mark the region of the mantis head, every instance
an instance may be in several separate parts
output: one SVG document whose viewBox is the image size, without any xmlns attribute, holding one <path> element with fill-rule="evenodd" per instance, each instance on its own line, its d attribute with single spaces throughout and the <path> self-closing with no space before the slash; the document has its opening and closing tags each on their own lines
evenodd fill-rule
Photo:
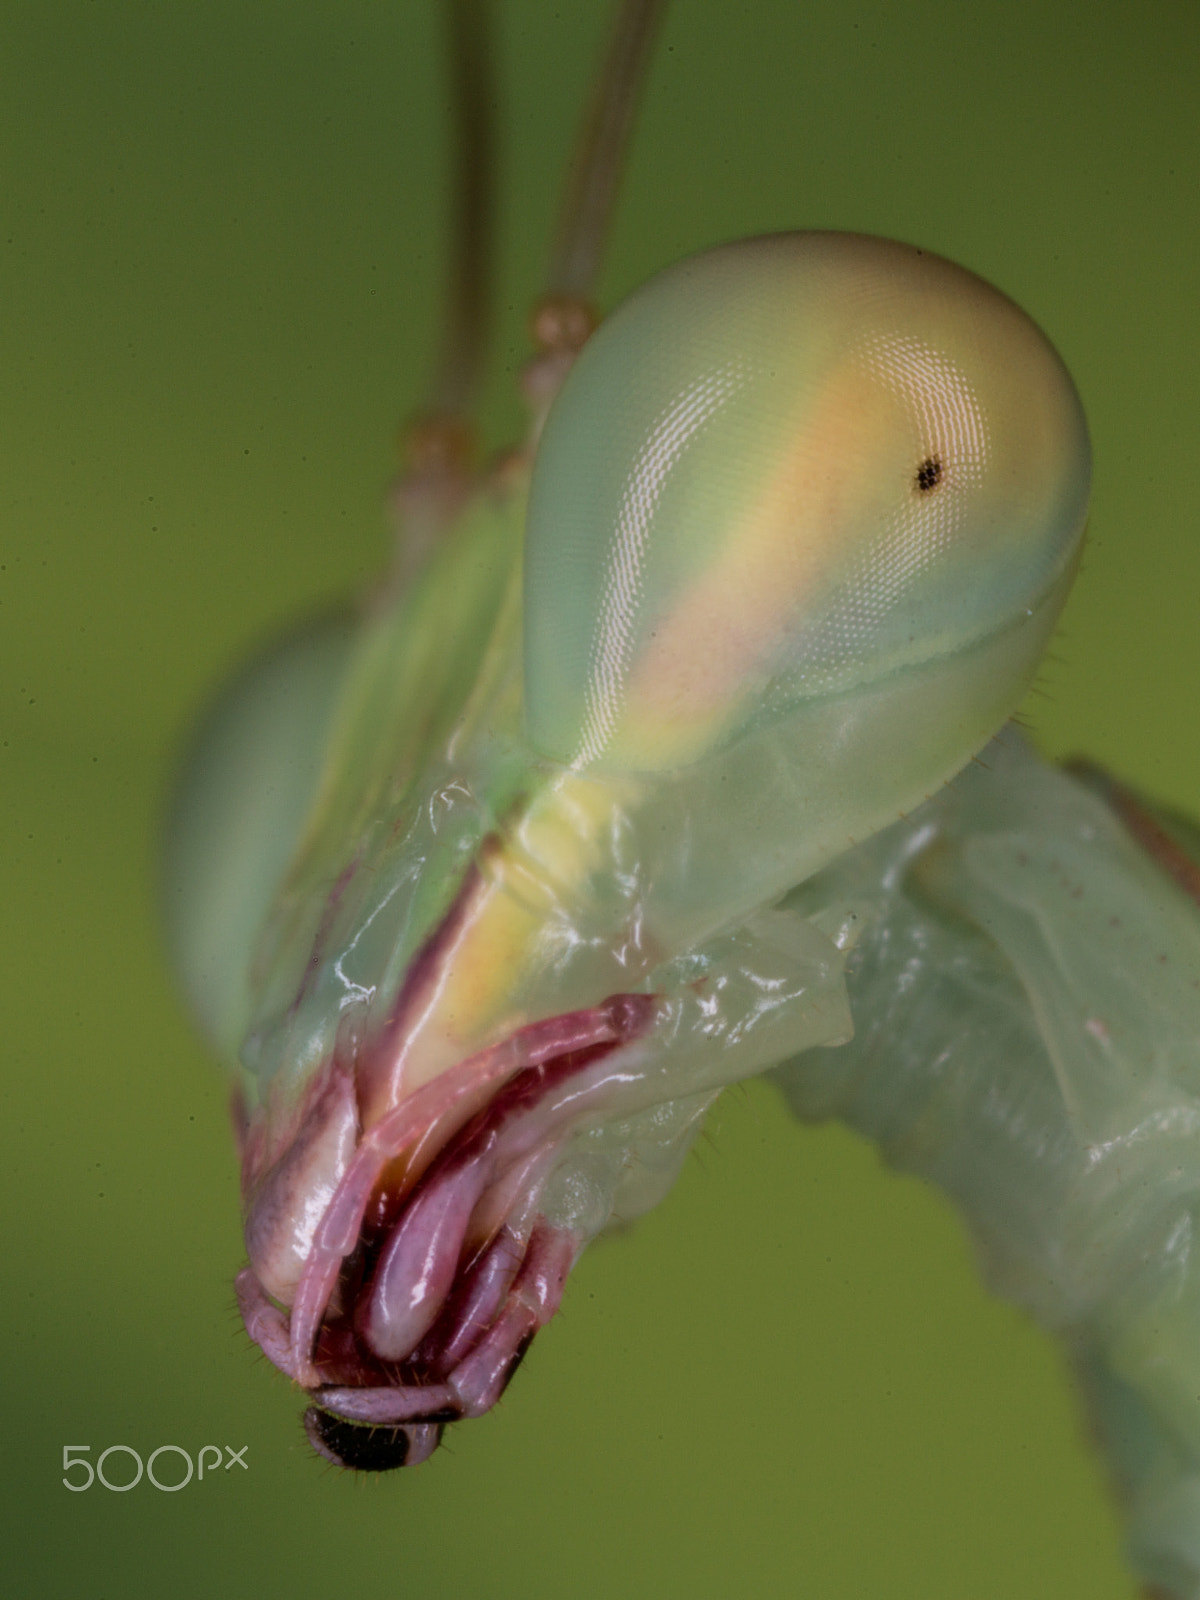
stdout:
<svg viewBox="0 0 1200 1600">
<path fill-rule="evenodd" d="M 1090 460 L 1082 409 L 1064 366 L 1039 330 L 1006 298 L 964 270 L 906 245 L 819 232 L 747 240 L 675 265 L 633 296 L 590 340 L 549 413 L 529 476 L 522 461 L 480 484 L 408 586 L 371 609 L 353 639 L 340 624 L 254 670 L 213 721 L 178 813 L 172 905 L 180 967 L 218 1045 L 237 1057 L 248 1265 L 238 1283 L 247 1328 L 275 1364 L 310 1391 L 309 1438 L 330 1459 L 371 1469 L 425 1459 L 447 1420 L 484 1412 L 499 1395 L 590 1236 L 658 1201 L 672 1180 L 709 1102 L 723 1084 L 851 1031 L 840 972 L 851 934 L 778 907 L 788 890 L 923 800 L 985 744 L 1027 688 L 1075 571 L 1086 513 Z"/>
</svg>

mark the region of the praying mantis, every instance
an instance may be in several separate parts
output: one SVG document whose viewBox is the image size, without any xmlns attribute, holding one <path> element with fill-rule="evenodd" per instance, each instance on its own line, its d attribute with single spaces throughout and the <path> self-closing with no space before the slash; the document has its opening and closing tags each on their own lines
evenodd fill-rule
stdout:
<svg viewBox="0 0 1200 1600">
<path fill-rule="evenodd" d="M 581 1022 L 582 1032 L 569 1038 L 562 1037 L 550 1038 L 547 1047 L 554 1052 L 556 1056 L 561 1056 L 567 1050 L 595 1050 L 598 1046 L 613 1042 L 613 1034 L 622 1043 L 633 1043 L 638 1036 L 637 1031 L 641 1021 L 627 1013 L 607 1013 L 601 1019 L 591 1015 L 586 1022 Z M 394 1432 L 402 1432 L 406 1429 L 430 1429 L 437 1426 L 437 1419 L 431 1422 L 425 1421 L 419 1413 L 417 1422 L 411 1422 L 404 1418 L 398 1418 L 392 1414 L 383 1414 L 379 1411 L 375 1411 L 365 1418 L 355 1418 L 349 1414 L 355 1406 L 345 1395 L 338 1394 L 330 1401 L 333 1408 L 333 1414 L 341 1414 L 341 1418 L 352 1423 L 360 1421 L 378 1421 L 391 1426 L 395 1423 Z M 262 1335 L 262 1339 L 273 1349 L 283 1354 L 282 1350 L 278 1344 L 278 1335 L 282 1329 L 282 1324 L 276 1320 L 272 1321 L 272 1312 L 265 1302 L 260 1301 L 251 1304 L 250 1319 Z M 404 1340 L 412 1332 L 410 1330 L 395 1334 L 394 1346 L 387 1349 L 386 1338 L 380 1341 L 387 1359 L 396 1362 L 402 1362 L 408 1353 L 401 1349 Z M 287 1281 L 290 1267 L 286 1266 L 274 1277 L 274 1291 L 284 1291 L 273 1295 L 276 1302 L 281 1301 L 297 1286 Z M 442 797 L 439 803 L 445 807 L 446 814 L 453 819 L 454 813 L 454 790 L 450 783 L 437 790 L 438 797 Z M 429 1434 L 419 1435 L 416 1439 L 416 1448 L 413 1448 L 413 1435 L 405 1433 L 405 1450 L 411 1450 L 411 1454 L 420 1454 L 428 1447 L 430 1440 Z M 569 766 L 574 757 L 568 751 L 564 755 L 562 749 L 550 749 L 549 754 L 556 758 L 561 765 Z M 697 970 L 690 974 L 689 982 L 700 982 L 710 977 L 712 969 L 707 966 L 702 970 Z M 583 795 L 580 799 L 577 794 L 573 799 L 573 805 L 576 810 L 586 811 L 590 804 L 590 795 Z M 1009 750 L 1003 754 L 998 754 L 992 770 L 1006 760 L 1021 762 L 1021 758 Z M 682 1132 L 682 1127 L 674 1130 L 664 1130 L 664 1142 L 667 1148 L 667 1154 L 674 1154 L 674 1150 L 670 1149 L 670 1139 Z M 683 898 L 683 883 L 676 882 L 672 891 L 672 904 L 678 904 Z M 273 1245 L 269 1245 L 262 1253 L 262 1259 L 270 1258 L 278 1267 L 278 1254 Z M 277 1150 L 271 1150 L 275 1160 L 266 1160 L 266 1171 L 277 1171 L 280 1160 Z M 309 1372 L 301 1365 L 296 1365 L 293 1369 L 295 1376 L 301 1376 L 302 1381 L 309 1377 Z M 668 935 L 659 930 L 655 937 L 665 946 L 671 942 Z M 390 1384 L 374 1384 L 370 1386 L 362 1385 L 367 1389 L 372 1389 L 377 1392 L 388 1387 L 398 1387 Z M 609 795 L 604 802 L 609 811 L 619 810 L 619 806 L 614 806 L 613 795 Z M 511 794 L 501 786 L 501 792 L 511 798 L 520 793 L 520 782 L 518 782 Z M 448 1400 L 443 1396 L 443 1410 L 453 1410 L 454 1396 Z M 395 1259 L 403 1259 L 403 1242 L 399 1242 L 395 1251 Z M 426 1082 L 435 1082 L 441 1073 L 434 1069 L 430 1069 L 430 1076 Z M 688 765 L 685 758 L 672 756 L 672 762 L 678 762 L 678 765 Z M 555 743 L 554 739 L 547 735 L 543 742 L 547 749 Z M 575 1014 L 581 1015 L 584 1011 L 595 1010 L 587 1006 L 578 1006 Z M 683 934 L 676 934 L 677 942 L 683 939 L 683 948 L 690 949 Z M 497 804 L 492 807 L 500 817 L 504 812 L 504 806 Z M 351 1039 L 347 1048 L 352 1051 L 357 1050 L 358 1045 Z M 917 463 L 918 473 L 925 462 L 926 456 L 922 456 Z M 284 1168 L 289 1183 L 294 1175 L 293 1171 Z M 925 822 L 917 821 L 914 825 L 915 829 L 921 829 L 926 826 Z M 344 1448 L 344 1439 L 339 1435 L 337 1450 Z M 638 800 L 626 800 L 626 804 L 635 809 Z M 272 1216 L 277 1216 L 278 1208 L 272 1199 Z M 1024 779 L 1018 779 L 1018 787 L 1028 787 Z M 361 990 L 367 987 L 355 977 L 354 982 L 358 982 Z M 645 770 L 645 757 L 642 757 L 643 766 L 638 766 L 637 770 Z M 503 1063 L 498 1068 L 499 1075 L 505 1071 Z M 931 472 L 936 472 L 937 463 L 935 458 Z M 597 877 L 596 869 L 589 869 L 589 873 Z M 536 1010 L 535 1002 L 530 1002 L 530 1010 Z M 606 995 L 597 995 L 597 1000 L 603 1000 Z M 687 753 L 694 759 L 696 752 L 692 751 Z M 327 1383 L 325 1387 L 338 1387 L 343 1390 L 345 1386 L 330 1386 Z M 602 725 L 599 732 L 606 735 L 605 730 Z M 290 1361 L 294 1354 L 294 1350 L 287 1357 Z M 512 938 L 512 934 L 506 934 L 506 938 Z M 554 717 L 549 717 L 550 722 L 554 722 Z M 608 1030 L 608 1037 L 605 1037 L 605 1029 Z M 493 1082 L 502 1082 L 499 1077 Z M 631 990 L 636 994 L 641 990 Z M 514 1350 L 509 1350 L 509 1354 L 514 1354 Z M 380 1406 L 382 1402 L 372 1402 Z M 934 889 L 927 892 L 933 895 Z M 312 1243 L 310 1238 L 305 1243 Z M 596 837 L 593 833 L 588 837 Z M 534 1044 L 534 1048 L 542 1047 Z M 430 1330 L 422 1330 L 423 1334 Z M 325 1395 L 326 1401 L 331 1399 Z M 486 1050 L 489 1046 L 482 1046 Z M 253 1249 L 250 1256 L 253 1258 Z M 611 932 L 609 937 L 611 945 Z M 599 938 L 594 934 L 593 938 Z M 341 1411 L 337 1410 L 341 1405 Z M 934 488 L 939 485 L 933 484 Z M 325 1441 L 326 1445 L 331 1442 Z"/>
</svg>

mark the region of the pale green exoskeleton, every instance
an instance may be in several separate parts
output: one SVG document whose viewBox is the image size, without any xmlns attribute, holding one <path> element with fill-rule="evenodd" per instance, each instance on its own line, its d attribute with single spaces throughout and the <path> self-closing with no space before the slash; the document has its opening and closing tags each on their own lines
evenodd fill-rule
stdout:
<svg viewBox="0 0 1200 1600">
<path fill-rule="evenodd" d="M 399 568 L 353 622 L 338 618 L 276 650 L 226 695 L 198 740 L 177 809 L 167 893 L 178 965 L 205 1031 L 236 1067 L 248 1262 L 237 1283 L 247 1330 L 275 1364 L 309 1391 L 308 1437 L 331 1460 L 374 1469 L 424 1460 L 450 1421 L 492 1406 L 590 1237 L 661 1199 L 714 1096 L 728 1082 L 772 1068 L 800 1115 L 843 1117 L 953 1195 L 980 1238 L 995 1284 L 1071 1343 L 1132 1501 L 1135 1558 L 1172 1595 L 1200 1594 L 1200 1312 L 1190 1254 L 1198 1084 L 1193 1083 L 1200 933 L 1182 844 L 1126 796 L 1091 790 L 1040 763 L 1010 731 L 952 781 L 1004 723 L 1030 681 L 1075 571 L 1089 492 L 1087 431 L 1071 380 L 1045 338 L 1008 299 L 960 268 L 907 245 L 819 232 L 744 241 L 676 265 L 636 293 L 588 340 L 571 273 L 544 318 L 544 355 L 533 375 L 537 441 L 481 476 L 453 464 L 457 394 L 434 438 L 434 462 L 404 485 Z M 599 123 L 626 115 L 632 77 L 620 36 Z M 543 419 L 540 401 L 572 367 Z"/>
</svg>

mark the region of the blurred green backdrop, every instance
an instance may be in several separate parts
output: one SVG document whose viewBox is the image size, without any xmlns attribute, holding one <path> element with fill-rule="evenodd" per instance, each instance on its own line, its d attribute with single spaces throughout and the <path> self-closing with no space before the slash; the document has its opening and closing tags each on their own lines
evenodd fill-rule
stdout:
<svg viewBox="0 0 1200 1600">
<path fill-rule="evenodd" d="M 797 1130 L 761 1085 L 729 1094 L 672 1199 L 629 1237 L 593 1248 L 505 1403 L 417 1473 L 364 1484 L 321 1467 L 300 1441 L 297 1398 L 249 1349 L 229 1289 L 240 1255 L 235 1170 L 221 1083 L 175 1006 L 155 927 L 155 833 L 175 750 L 205 692 L 267 630 L 364 580 L 380 563 L 392 432 L 419 392 L 442 275 L 446 172 L 437 15 L 430 1 L 8 0 L 0 72 L 2 279 L 0 603 L 4 1158 L 8 1447 L 2 1464 L 6 1588 L 27 1595 L 404 1593 L 456 1597 L 781 1595 L 1129 1600 L 1116 1523 L 1054 1350 L 1013 1312 L 983 1295 L 953 1216 L 838 1130 Z M 1096 499 L 1083 575 L 1029 714 L 1050 752 L 1086 750 L 1147 789 L 1200 812 L 1200 758 L 1188 721 L 1200 669 L 1200 426 L 1196 97 L 1200 12 L 1190 0 L 1118 4 L 847 0 L 679 0 L 656 60 L 605 281 L 608 302 L 681 253 L 746 232 L 812 225 L 896 234 L 958 259 L 1004 287 L 1048 329 L 1077 377 L 1095 430 Z M 487 418 L 496 443 L 520 425 L 513 389 L 567 141 L 609 9 L 596 1 L 506 0 L 499 8 L 504 147 L 499 338 Z M 177 1494 L 64 1490 L 62 1446 L 248 1445 L 249 1471 L 219 1472 Z"/>
</svg>

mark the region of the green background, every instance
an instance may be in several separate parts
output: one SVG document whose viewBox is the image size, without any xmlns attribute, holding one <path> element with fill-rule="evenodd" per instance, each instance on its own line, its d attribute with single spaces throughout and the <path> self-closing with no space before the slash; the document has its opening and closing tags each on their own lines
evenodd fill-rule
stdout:
<svg viewBox="0 0 1200 1600">
<path fill-rule="evenodd" d="M 968 1246 L 946 1208 L 838 1130 L 798 1130 L 762 1085 L 729 1093 L 672 1198 L 629 1237 L 592 1248 L 504 1404 L 416 1473 L 368 1483 L 325 1469 L 301 1443 L 297 1400 L 240 1332 L 229 1285 L 240 1258 L 235 1169 L 220 1080 L 178 1012 L 156 939 L 153 858 L 173 754 L 205 692 L 267 630 L 366 579 L 383 561 L 380 493 L 393 467 L 391 433 L 419 396 L 442 274 L 446 167 L 435 9 L 430 4 L 8 1 L 0 60 L 0 614 L 4 1347 L 6 1431 L 0 1509 L 8 1592 L 72 1596 L 354 1593 L 468 1597 L 781 1595 L 1129 1600 L 1117 1525 L 1054 1349 L 977 1285 Z M 684 252 L 750 231 L 819 225 L 895 234 L 956 258 L 1003 286 L 1045 326 L 1075 373 L 1092 421 L 1097 465 L 1091 539 L 1077 593 L 1027 712 L 1050 752 L 1085 750 L 1147 789 L 1200 812 L 1200 754 L 1189 723 L 1200 672 L 1200 427 L 1196 100 L 1200 8 L 1179 3 L 681 3 L 658 52 L 605 279 L 606 303 Z M 497 354 L 487 416 L 496 443 L 520 425 L 512 389 L 569 135 L 608 7 L 514 0 L 500 8 L 504 166 Z M 249 1473 L 220 1473 L 177 1494 L 64 1490 L 62 1445 L 248 1445 Z"/>
</svg>

